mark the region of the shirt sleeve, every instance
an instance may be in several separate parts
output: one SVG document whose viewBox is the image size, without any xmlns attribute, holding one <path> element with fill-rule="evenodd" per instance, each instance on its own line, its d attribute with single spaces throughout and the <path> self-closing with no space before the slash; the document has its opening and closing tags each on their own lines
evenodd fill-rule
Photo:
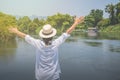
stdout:
<svg viewBox="0 0 120 80">
<path fill-rule="evenodd" d="M 63 33 L 62 35 L 55 40 L 55 45 L 58 46 L 64 42 L 70 35 L 71 34 Z"/>
<path fill-rule="evenodd" d="M 28 35 L 25 36 L 25 41 L 30 44 L 34 46 L 34 47 L 38 47 L 39 45 L 39 41 L 41 40 L 35 39 L 32 37 Z"/>
</svg>

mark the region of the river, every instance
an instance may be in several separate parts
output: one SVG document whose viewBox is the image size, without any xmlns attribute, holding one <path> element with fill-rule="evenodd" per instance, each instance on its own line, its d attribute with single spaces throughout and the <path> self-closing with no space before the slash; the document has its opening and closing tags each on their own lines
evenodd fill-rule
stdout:
<svg viewBox="0 0 120 80">
<path fill-rule="evenodd" d="M 88 34 L 84 33 L 75 32 L 66 41 L 66 42 L 62 44 L 59 48 L 59 56 L 62 73 L 61 74 L 61 80 L 120 80 L 120 39 L 119 34 L 115 35 L 117 34 L 104 33 L 104 34 L 101 33 L 95 36 L 88 36 Z M 0 43 L 0 80 L 35 80 L 35 78 L 34 74 L 35 74 L 34 68 L 35 62 L 35 48 L 27 43 L 22 39 L 18 38 L 17 37 L 15 41 L 10 41 L 6 43 Z"/>
</svg>

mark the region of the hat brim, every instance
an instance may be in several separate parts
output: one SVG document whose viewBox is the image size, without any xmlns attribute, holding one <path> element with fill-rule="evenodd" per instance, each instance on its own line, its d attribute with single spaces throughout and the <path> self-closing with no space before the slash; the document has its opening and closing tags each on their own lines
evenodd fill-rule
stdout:
<svg viewBox="0 0 120 80">
<path fill-rule="evenodd" d="M 57 32 L 55 28 L 52 29 L 53 32 L 52 33 L 48 35 L 44 35 L 43 33 L 43 29 L 40 30 L 39 35 L 41 38 L 49 38 L 55 36 Z"/>
</svg>

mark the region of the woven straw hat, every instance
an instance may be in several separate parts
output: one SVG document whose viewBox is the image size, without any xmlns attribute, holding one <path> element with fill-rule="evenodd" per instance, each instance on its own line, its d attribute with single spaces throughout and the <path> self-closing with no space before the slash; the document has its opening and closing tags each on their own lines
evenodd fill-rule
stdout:
<svg viewBox="0 0 120 80">
<path fill-rule="evenodd" d="M 50 25 L 51 24 L 46 24 L 46 26 L 45 24 L 41 30 L 40 29 L 39 36 L 42 38 L 49 38 L 55 36 L 57 31 L 55 31 L 57 30 Z"/>
</svg>

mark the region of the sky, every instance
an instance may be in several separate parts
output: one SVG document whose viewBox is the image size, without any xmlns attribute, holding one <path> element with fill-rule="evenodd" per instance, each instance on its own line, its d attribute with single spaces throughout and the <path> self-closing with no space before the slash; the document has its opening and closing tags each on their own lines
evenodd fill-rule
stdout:
<svg viewBox="0 0 120 80">
<path fill-rule="evenodd" d="M 79 16 L 84 16 L 89 14 L 90 12 L 90 10 L 94 9 L 98 9 L 105 10 L 105 7 L 106 5 L 111 3 L 115 4 L 120 1 L 118 0 L 0 0 L 0 12 L 1 12 L 13 15 L 26 16 L 30 16 L 34 15 L 39 16 L 50 16 L 55 14 L 59 12 L 59 13 L 66 14 L 74 15 Z M 108 14 L 106 13 L 104 13 L 104 17 L 108 17 Z"/>
</svg>

